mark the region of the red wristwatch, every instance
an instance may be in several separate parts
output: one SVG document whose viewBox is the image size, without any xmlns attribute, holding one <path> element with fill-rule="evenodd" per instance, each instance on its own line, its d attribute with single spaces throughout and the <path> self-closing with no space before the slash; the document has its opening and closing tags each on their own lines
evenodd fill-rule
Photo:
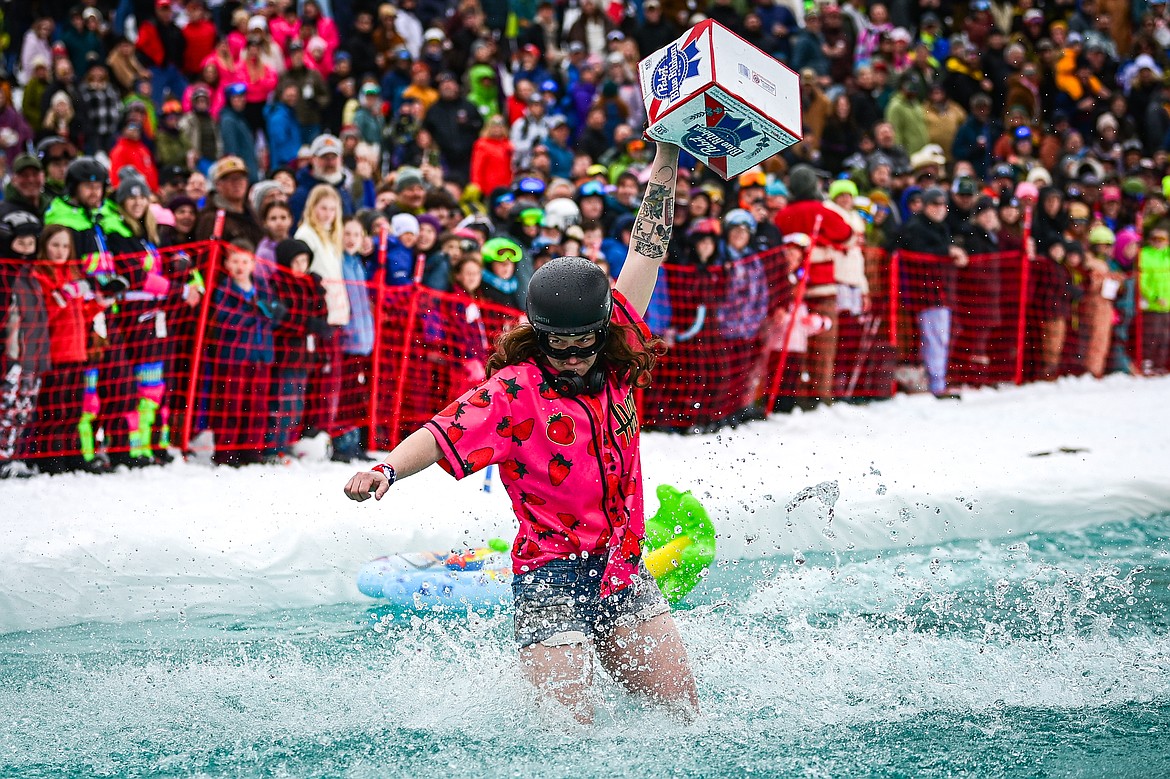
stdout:
<svg viewBox="0 0 1170 779">
<path fill-rule="evenodd" d="M 371 467 L 371 471 L 375 471 L 383 474 L 388 479 L 389 485 L 393 485 L 396 479 L 396 473 L 394 467 L 386 463 L 379 463 Z"/>
</svg>

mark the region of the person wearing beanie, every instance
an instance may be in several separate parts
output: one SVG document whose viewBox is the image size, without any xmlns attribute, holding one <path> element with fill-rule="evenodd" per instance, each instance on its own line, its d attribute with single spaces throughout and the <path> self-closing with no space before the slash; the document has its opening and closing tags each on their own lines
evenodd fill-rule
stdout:
<svg viewBox="0 0 1170 779">
<path fill-rule="evenodd" d="M 946 191 L 933 187 L 922 193 L 923 210 L 912 216 L 888 249 L 902 251 L 904 273 L 901 294 L 907 310 L 915 316 L 918 324 L 920 358 L 925 368 L 927 387 L 937 398 L 956 398 L 955 394 L 948 389 L 947 376 L 951 329 L 951 315 L 955 305 L 957 268 L 967 265 L 967 254 L 946 223 L 948 199 Z"/>
<path fill-rule="evenodd" d="M 113 463 L 123 462 L 133 467 L 169 462 L 169 409 L 165 403 L 168 350 L 166 317 L 180 309 L 191 310 L 202 302 L 203 278 L 187 265 L 168 265 L 159 250 L 160 238 L 159 227 L 150 206 L 150 190 L 145 182 L 134 176 L 125 176 L 114 192 L 119 220 L 111 226 L 107 238 L 109 251 L 116 256 L 133 257 L 145 273 L 143 280 L 126 291 L 117 309 L 107 313 L 107 326 L 116 326 L 122 335 L 119 344 L 124 350 L 120 362 L 111 362 L 108 376 L 123 370 L 130 375 L 111 383 L 103 396 L 103 412 L 112 415 L 105 423 L 106 441 L 115 449 L 127 448 L 126 454 L 119 452 L 110 456 Z M 112 360 L 117 349 L 106 349 Z"/>
<path fill-rule="evenodd" d="M 815 237 L 810 253 L 810 273 L 805 295 L 810 312 L 826 317 L 834 323 L 832 327 L 810 338 L 807 356 L 810 381 L 799 402 L 802 408 L 811 409 L 819 403 L 831 403 L 833 398 L 833 373 L 836 355 L 838 334 L 836 310 L 837 306 L 836 260 L 847 248 L 854 235 L 853 227 L 840 210 L 825 203 L 817 170 L 802 164 L 791 168 L 788 181 L 789 203 L 776 214 L 774 221 L 781 234 L 800 233 Z"/>
<path fill-rule="evenodd" d="M 426 184 L 420 169 L 413 166 L 403 166 L 396 172 L 394 182 L 394 190 L 396 198 L 393 208 L 393 213 L 402 213 L 418 215 L 423 212 L 427 191 Z"/>
<path fill-rule="evenodd" d="M 989 379 L 986 372 L 991 364 L 989 347 L 992 334 L 1000 324 L 1002 317 L 1000 305 L 1002 292 L 1001 263 L 992 257 L 1004 251 L 1000 242 L 1001 226 L 995 200 L 983 195 L 974 204 L 961 236 L 963 247 L 969 256 L 976 259 L 958 271 L 959 282 L 963 291 L 962 300 L 964 304 L 962 312 L 966 349 L 962 352 L 977 374 L 982 374 L 982 379 Z"/>
<path fill-rule="evenodd" d="M 859 194 L 856 183 L 848 179 L 836 179 L 829 185 L 827 206 L 838 209 L 851 226 L 853 235 L 841 251 L 834 252 L 834 270 L 837 287 L 837 313 L 857 317 L 869 310 L 869 285 L 865 270 L 865 260 L 862 249 L 865 244 L 866 221 L 854 206 Z"/>
<path fill-rule="evenodd" d="M 317 338 L 327 337 L 329 329 L 326 319 L 325 293 L 319 276 L 308 271 L 314 257 L 311 249 L 304 241 L 286 238 L 277 243 L 274 250 L 276 268 L 270 279 L 272 297 L 280 311 L 285 312 L 273 329 L 274 363 L 271 395 L 268 402 L 268 433 L 265 438 L 262 461 L 272 464 L 287 464 L 293 462 L 292 447 L 300 431 L 304 413 L 309 370 L 313 362 Z"/>
<path fill-rule="evenodd" d="M 402 286 L 411 284 L 413 280 L 415 257 L 414 248 L 417 242 L 419 230 L 419 220 L 410 213 L 397 213 L 391 219 L 386 252 L 386 286 Z"/>
<path fill-rule="evenodd" d="M 24 211 L 16 211 L 0 217 L 0 342 L 4 348 L 0 349 L 0 479 L 31 477 L 32 471 L 18 460 L 19 446 L 24 430 L 33 420 L 42 378 L 52 367 L 48 310 L 40 283 L 35 278 L 33 260 L 37 254 L 37 240 L 42 228 L 40 219 Z"/>
</svg>

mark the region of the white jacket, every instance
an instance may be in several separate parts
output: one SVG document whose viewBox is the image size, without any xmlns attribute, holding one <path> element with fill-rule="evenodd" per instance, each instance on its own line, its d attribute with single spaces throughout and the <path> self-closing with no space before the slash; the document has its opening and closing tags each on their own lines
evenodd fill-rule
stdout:
<svg viewBox="0 0 1170 779">
<path fill-rule="evenodd" d="M 343 252 L 330 243 L 323 241 L 317 233 L 306 224 L 302 224 L 295 233 L 294 238 L 304 241 L 313 252 L 313 258 L 308 270 L 321 276 L 325 292 L 328 325 L 346 326 L 350 319 L 350 310 L 349 299 L 343 276 Z"/>
</svg>

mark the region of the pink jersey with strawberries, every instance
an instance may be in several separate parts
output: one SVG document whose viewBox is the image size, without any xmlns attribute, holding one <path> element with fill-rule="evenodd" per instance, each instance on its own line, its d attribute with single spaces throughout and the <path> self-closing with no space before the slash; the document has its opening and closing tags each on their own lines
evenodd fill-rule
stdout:
<svg viewBox="0 0 1170 779">
<path fill-rule="evenodd" d="M 440 465 L 459 480 L 495 463 L 519 521 L 519 531 L 512 550 L 513 572 L 518 575 L 571 555 L 610 553 L 601 588 L 602 598 L 627 586 L 638 567 L 645 527 L 639 441 L 639 425 L 632 385 L 608 370 L 602 393 L 569 398 L 558 395 L 546 381 L 547 375 L 534 360 L 505 368 L 449 405 L 426 424 L 442 451 Z M 648 338 L 647 325 L 616 290 L 611 322 L 636 326 Z"/>
</svg>

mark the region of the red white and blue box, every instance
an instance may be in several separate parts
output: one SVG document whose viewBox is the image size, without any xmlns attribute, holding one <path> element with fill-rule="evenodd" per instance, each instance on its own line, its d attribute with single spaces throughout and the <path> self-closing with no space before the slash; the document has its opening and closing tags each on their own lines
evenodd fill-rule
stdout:
<svg viewBox="0 0 1170 779">
<path fill-rule="evenodd" d="M 639 65 L 639 74 L 649 121 L 649 138 L 676 143 L 727 180 L 802 140 L 800 81 L 797 73 L 716 22 L 705 19 L 674 42 L 645 58 Z"/>
</svg>

